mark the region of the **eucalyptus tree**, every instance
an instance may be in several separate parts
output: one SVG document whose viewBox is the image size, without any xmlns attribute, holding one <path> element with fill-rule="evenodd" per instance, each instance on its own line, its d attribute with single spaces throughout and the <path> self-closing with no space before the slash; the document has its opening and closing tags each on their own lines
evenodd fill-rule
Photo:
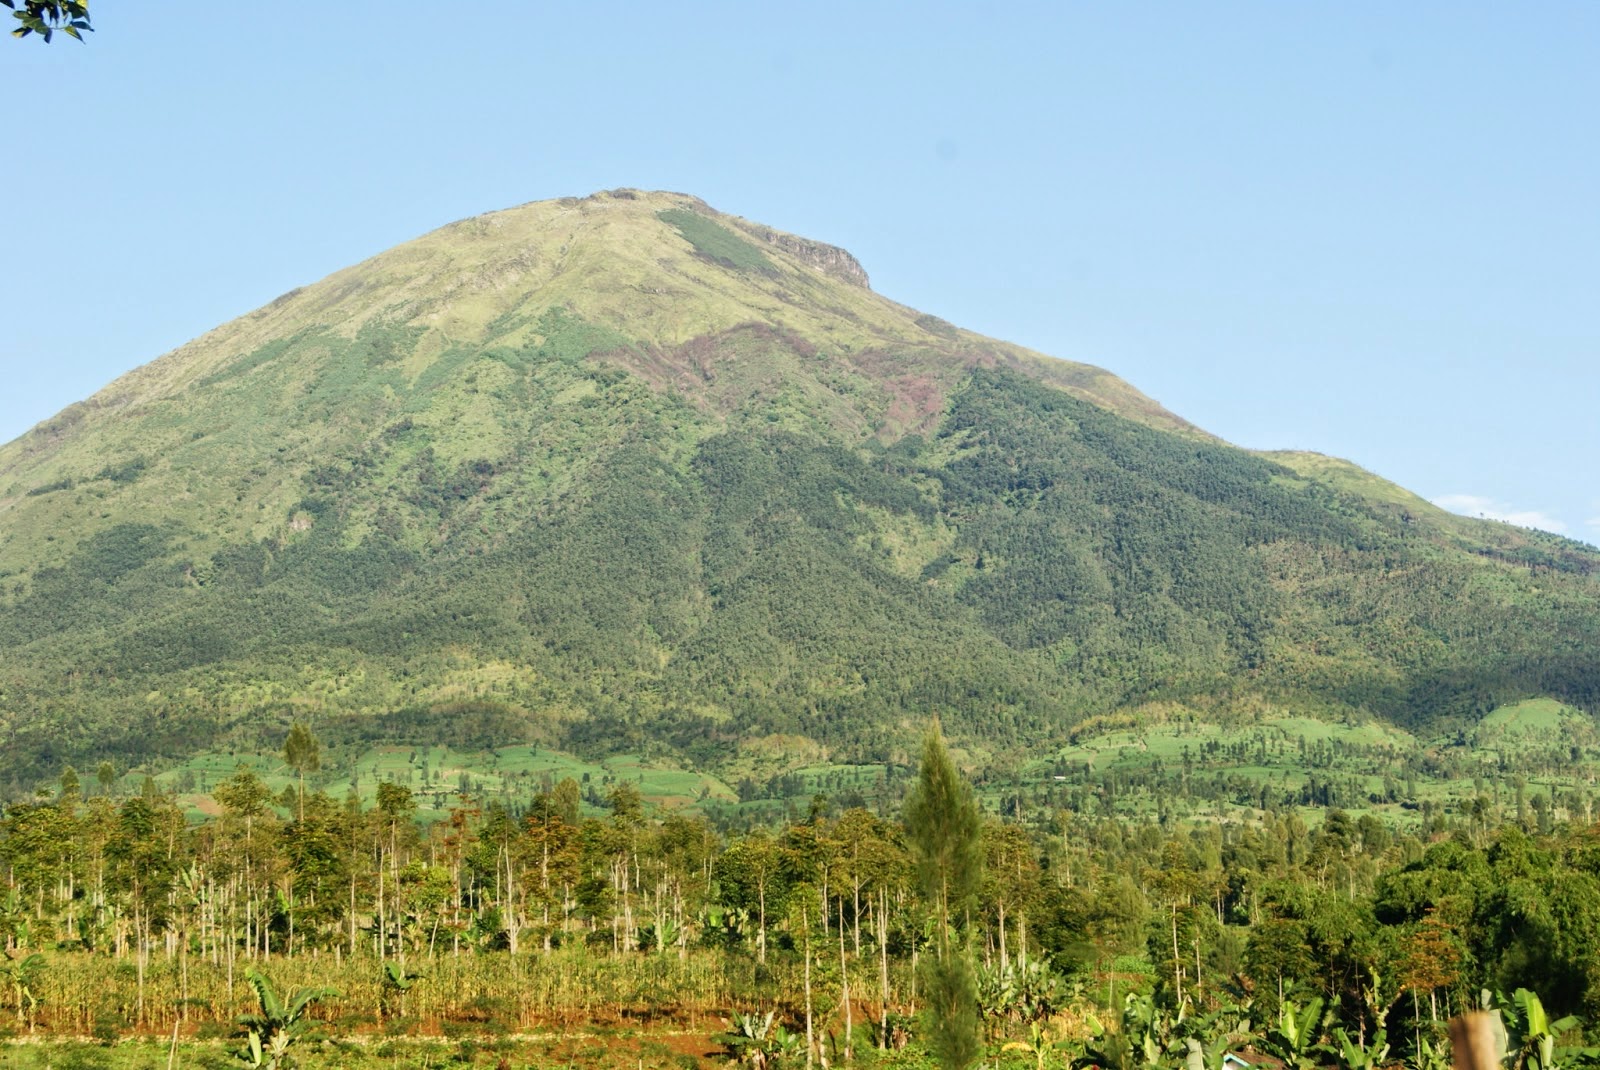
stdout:
<svg viewBox="0 0 1600 1070">
<path fill-rule="evenodd" d="M 649 829 L 644 815 L 642 798 L 635 783 L 622 779 L 606 796 L 612 812 L 589 841 L 604 857 L 617 910 L 612 919 L 614 947 L 629 950 L 638 948 L 638 921 L 635 903 L 641 884 L 641 855 L 647 848 Z"/>
<path fill-rule="evenodd" d="M 402 847 L 409 848 L 418 836 L 414 821 L 416 803 L 410 790 L 394 782 L 383 782 L 378 785 L 372 828 L 377 878 L 376 924 L 374 929 L 379 959 L 387 957 L 390 931 L 389 924 L 392 920 L 394 945 L 401 962 L 405 961 L 404 923 L 405 919 L 404 894 L 400 878 Z"/>
<path fill-rule="evenodd" d="M 779 912 L 790 890 L 780 846 L 766 830 L 759 828 L 731 842 L 718 861 L 716 875 L 724 905 L 755 912 L 758 926 L 756 943 L 758 962 L 766 963 L 768 919 Z"/>
<path fill-rule="evenodd" d="M 241 764 L 233 775 L 213 789 L 212 795 L 223 810 L 214 830 L 213 881 L 220 884 L 222 923 L 226 928 L 230 985 L 236 954 L 240 948 L 251 959 L 270 952 L 270 926 L 273 896 L 281 867 L 278 853 L 279 821 L 271 806 L 272 792 L 248 766 Z"/>
<path fill-rule="evenodd" d="M 488 806 L 476 847 L 469 857 L 478 885 L 489 893 L 489 897 L 499 911 L 501 930 L 505 935 L 509 949 L 514 955 L 520 950 L 520 934 L 525 925 L 525 883 L 518 877 L 524 853 L 519 826 L 502 804 L 492 802 Z"/>
<path fill-rule="evenodd" d="M 1028 912 L 1040 895 L 1040 873 L 1036 850 L 1026 830 L 1014 824 L 992 821 L 984 824 L 982 831 L 984 862 L 983 900 L 986 910 L 992 908 L 998 955 L 1002 970 L 1010 965 L 1009 928 L 1016 926 L 1023 960 L 1026 961 Z"/>
<path fill-rule="evenodd" d="M 137 981 L 135 1023 L 144 1025 L 146 1008 L 145 982 L 153 935 L 170 927 L 174 908 L 173 886 L 177 878 L 181 856 L 180 839 L 185 827 L 183 816 L 169 798 L 158 795 L 152 800 L 135 796 L 121 805 L 106 851 L 111 864 L 113 886 L 131 911 L 114 935 L 119 949 L 133 951 Z"/>
<path fill-rule="evenodd" d="M 524 819 L 523 842 L 535 884 L 532 890 L 533 900 L 541 913 L 540 928 L 543 951 L 550 952 L 556 932 L 565 935 L 568 920 L 573 908 L 573 894 L 581 876 L 581 847 L 575 794 L 568 807 L 559 785 L 554 792 L 539 792 Z M 561 782 L 576 787 L 576 783 L 568 778 Z"/>
<path fill-rule="evenodd" d="M 7 889 L 37 917 L 46 913 L 46 902 L 59 896 L 58 890 L 66 873 L 66 851 L 70 845 L 73 821 L 69 811 L 56 803 L 35 802 L 12 805 L 0 823 L 0 864 L 4 865 Z M 18 934 L 10 931 L 7 935 L 8 941 L 14 941 Z"/>
<path fill-rule="evenodd" d="M 1202 885 L 1198 874 L 1192 869 L 1182 845 L 1170 840 L 1164 847 L 1159 864 L 1148 871 L 1147 883 L 1153 889 L 1167 916 L 1166 932 L 1159 941 L 1152 933 L 1149 954 L 1153 962 L 1161 964 L 1172 981 L 1175 1003 L 1181 1006 L 1184 1000 L 1185 953 L 1180 936 L 1189 936 L 1189 911 Z M 1198 967 L 1194 973 L 1198 981 Z"/>
<path fill-rule="evenodd" d="M 352 841 L 355 837 L 349 814 L 320 791 L 301 801 L 301 816 L 282 830 L 282 852 L 287 865 L 283 887 L 288 929 L 285 950 L 292 957 L 296 947 L 297 931 L 301 945 L 318 945 L 343 921 L 349 908 L 344 895 L 351 882 Z"/>
<path fill-rule="evenodd" d="M 704 818 L 670 814 L 662 821 L 656 836 L 657 855 L 660 861 L 659 879 L 654 895 L 654 914 L 657 949 L 664 954 L 674 948 L 682 959 L 687 956 L 689 919 L 710 891 L 713 862 L 720 847 L 720 840 Z"/>
<path fill-rule="evenodd" d="M 875 864 L 873 845 L 882 839 L 879 833 L 880 820 L 867 810 L 857 807 L 845 811 L 835 823 L 832 834 L 837 843 L 838 894 L 841 904 L 839 919 L 840 927 L 845 928 L 845 913 L 842 905 L 847 891 L 850 897 L 851 909 L 850 914 L 854 954 L 861 955 L 861 927 L 863 891 L 872 898 L 872 876 L 879 866 Z"/>
</svg>

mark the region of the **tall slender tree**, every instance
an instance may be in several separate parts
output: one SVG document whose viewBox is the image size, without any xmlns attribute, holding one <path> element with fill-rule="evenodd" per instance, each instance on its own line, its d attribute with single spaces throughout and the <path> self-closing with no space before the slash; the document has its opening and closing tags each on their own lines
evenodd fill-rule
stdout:
<svg viewBox="0 0 1600 1070">
<path fill-rule="evenodd" d="M 320 744 L 307 725 L 297 720 L 292 725 L 285 741 L 283 753 L 285 763 L 298 774 L 298 815 L 300 820 L 304 820 L 305 784 L 305 772 L 317 772 L 320 768 Z"/>
<path fill-rule="evenodd" d="M 981 821 L 973 793 L 950 759 L 937 718 L 925 739 L 917 783 L 905 802 L 904 819 L 919 889 L 934 912 L 936 954 L 923 959 L 923 989 L 927 999 L 925 1032 L 942 1070 L 966 1070 L 982 1053 L 975 974 L 968 950 L 954 944 L 954 930 L 964 923 L 982 881 Z"/>
</svg>

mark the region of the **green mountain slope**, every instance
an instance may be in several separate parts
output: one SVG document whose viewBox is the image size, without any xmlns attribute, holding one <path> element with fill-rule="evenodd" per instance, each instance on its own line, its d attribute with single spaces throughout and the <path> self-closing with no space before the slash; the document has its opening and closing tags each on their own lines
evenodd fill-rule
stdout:
<svg viewBox="0 0 1600 1070">
<path fill-rule="evenodd" d="M 991 754 L 1061 737 L 1078 718 L 1159 697 L 1218 707 L 1251 695 L 1303 713 L 1365 710 L 1407 724 L 1473 715 L 1507 699 L 1547 693 L 1592 709 L 1599 700 L 1600 556 L 1572 542 L 1447 515 L 1355 468 L 1311 454 L 1256 456 L 1208 437 L 1110 374 L 974 335 L 875 295 L 848 253 L 717 213 L 684 195 L 617 191 L 586 199 L 539 203 L 457 223 L 288 295 L 146 366 L 0 449 L 0 775 L 24 779 L 106 755 L 141 761 L 274 734 L 295 715 L 347 732 L 372 719 L 425 741 L 469 715 L 491 735 L 597 751 L 663 752 L 712 766 L 771 735 L 810 737 L 842 759 L 874 760 L 894 751 L 931 708 Z"/>
</svg>

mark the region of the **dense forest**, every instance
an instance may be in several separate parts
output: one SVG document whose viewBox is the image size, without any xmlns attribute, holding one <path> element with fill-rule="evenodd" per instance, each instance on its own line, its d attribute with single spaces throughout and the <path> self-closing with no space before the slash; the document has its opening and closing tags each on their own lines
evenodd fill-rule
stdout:
<svg viewBox="0 0 1600 1070">
<path fill-rule="evenodd" d="M 157 525 L 119 525 L 87 539 L 61 567 L 41 570 L 0 615 L 0 641 L 7 645 L 5 771 L 16 789 L 65 762 L 169 760 L 305 712 L 327 721 L 353 714 L 437 726 L 466 704 L 495 717 L 500 744 L 534 740 L 582 752 L 644 748 L 709 765 L 749 736 L 791 733 L 821 742 L 845 761 L 880 762 L 905 745 L 899 724 L 922 709 L 943 710 L 954 733 L 1002 754 L 1063 737 L 1077 720 L 1155 700 L 1222 705 L 1253 695 L 1320 716 L 1373 715 L 1406 727 L 1464 725 L 1503 702 L 1545 693 L 1594 710 L 1597 587 L 1584 557 L 1501 558 L 1445 552 L 1430 533 L 1248 453 L 1156 431 L 1008 371 L 973 374 L 934 435 L 863 452 L 790 431 L 729 431 L 706 438 L 674 462 L 646 423 L 596 460 L 587 488 L 526 524 L 484 519 L 443 549 L 412 546 L 416 526 L 450 524 L 454 509 L 524 508 L 510 494 L 529 461 L 487 461 L 446 472 L 426 447 L 402 461 L 403 428 L 348 463 L 310 471 L 294 510 L 302 530 L 217 550 L 204 560 L 182 555 L 183 540 Z M 372 475 L 397 466 L 415 489 L 409 501 L 378 504 Z M 651 400 L 623 376 L 605 389 Z"/>
<path fill-rule="evenodd" d="M 9 806 L 0 825 L 6 892 L 0 915 L 9 1032 L 100 1037 L 165 1033 L 199 1042 L 231 1033 L 264 985 L 314 992 L 303 1013 L 341 1035 L 484 1037 L 608 1021 L 677 1023 L 755 1065 L 878 1060 L 930 1047 L 928 957 L 959 953 L 973 966 L 972 995 L 989 1056 L 1120 1068 L 1176 1064 L 1197 1050 L 1214 1066 L 1226 1052 L 1258 1052 L 1299 1067 L 1332 1063 L 1355 1070 L 1402 1060 L 1422 1070 L 1444 1067 L 1443 1020 L 1486 999 L 1501 1006 L 1515 1045 L 1560 1042 L 1543 1066 L 1587 1060 L 1581 1023 L 1600 1022 L 1600 837 L 1588 821 L 1485 808 L 1408 833 L 1332 808 L 1311 828 L 1293 811 L 1253 821 L 1136 822 L 1051 806 L 970 817 L 971 859 L 937 856 L 936 874 L 967 873 L 965 891 L 930 894 L 928 804 L 927 756 L 903 814 L 842 805 L 821 793 L 789 821 L 724 829 L 702 816 L 647 811 L 634 784 L 619 782 L 593 807 L 573 779 L 550 784 L 517 810 L 461 795 L 443 821 L 420 826 L 411 790 L 385 782 L 372 808 L 294 785 L 277 797 L 246 767 L 215 788 L 218 814 L 192 824 L 151 779 L 132 797 L 108 795 L 109 773 L 86 785 L 70 770 L 50 797 Z M 284 747 L 290 765 L 315 769 L 319 743 L 298 724 Z"/>
</svg>

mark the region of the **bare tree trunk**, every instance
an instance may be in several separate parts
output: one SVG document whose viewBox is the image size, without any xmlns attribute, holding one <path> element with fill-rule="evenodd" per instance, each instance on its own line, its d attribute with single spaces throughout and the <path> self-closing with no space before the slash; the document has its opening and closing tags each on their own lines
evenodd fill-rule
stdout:
<svg viewBox="0 0 1600 1070">
<path fill-rule="evenodd" d="M 758 962 L 765 965 L 766 939 L 765 878 L 764 875 L 758 882 L 759 919 L 757 944 L 758 948 Z"/>
<path fill-rule="evenodd" d="M 378 882 L 375 905 L 374 945 L 375 955 L 380 963 L 386 958 L 385 947 L 387 929 L 386 922 L 385 872 L 381 846 L 378 853 L 377 868 Z"/>
<path fill-rule="evenodd" d="M 145 1023 L 145 979 L 148 932 L 146 925 L 141 924 L 141 912 L 136 905 L 134 919 L 134 929 L 137 942 L 136 955 L 137 982 L 136 1013 L 136 1024 L 142 1027 Z M 137 896 L 137 885 L 134 892 Z"/>
<path fill-rule="evenodd" d="M 998 912 L 998 942 L 1001 970 L 1009 969 L 1009 960 L 1006 939 L 1006 928 L 1005 905 L 1004 900 L 1000 899 L 997 904 Z"/>
<path fill-rule="evenodd" d="M 356 881 L 354 871 L 352 870 L 349 886 L 349 954 L 353 961 L 356 954 L 356 942 L 357 938 L 356 925 Z"/>
<path fill-rule="evenodd" d="M 854 953 L 858 960 L 861 954 L 861 912 L 860 879 L 858 874 L 854 874 L 852 879 L 854 915 L 853 920 Z"/>
<path fill-rule="evenodd" d="M 406 959 L 404 933 L 403 929 L 405 916 L 402 901 L 402 892 L 399 875 L 397 844 L 397 824 L 391 817 L 390 855 L 391 879 L 394 890 L 394 898 L 395 930 L 398 960 L 403 968 Z"/>
<path fill-rule="evenodd" d="M 809 932 L 809 909 L 804 909 L 802 913 L 804 956 L 804 1006 L 806 1037 L 806 1064 L 808 1068 L 813 1067 L 815 1048 L 812 1007 L 812 951 Z"/>
<path fill-rule="evenodd" d="M 550 888 L 549 879 L 549 828 L 547 818 L 541 831 L 541 861 L 540 890 L 543 918 L 543 944 L 542 951 L 547 955 L 552 949 L 551 933 L 549 919 Z"/>
<path fill-rule="evenodd" d="M 516 955 L 519 949 L 520 923 L 519 907 L 516 890 L 514 864 L 508 844 L 502 848 L 505 860 L 506 872 L 506 923 L 509 950 L 512 955 Z"/>
<path fill-rule="evenodd" d="M 845 1047 L 844 1058 L 847 1063 L 853 1060 L 853 1019 L 850 987 L 846 954 L 845 929 L 843 922 L 843 896 L 839 899 L 841 919 L 838 930 L 841 973 L 841 998 L 845 1021 Z"/>
<path fill-rule="evenodd" d="M 1182 1005 L 1183 997 L 1181 952 L 1178 944 L 1176 919 L 1177 907 L 1175 903 L 1171 906 L 1171 927 L 1174 955 L 1174 974 L 1176 998 L 1178 1005 Z"/>
<path fill-rule="evenodd" d="M 880 903 L 877 911 L 878 935 L 880 950 L 881 983 L 882 989 L 882 1017 L 880 1037 L 880 1049 L 887 1050 L 889 1038 L 889 1009 L 891 996 L 887 949 L 888 922 L 887 917 L 887 888 L 880 889 Z"/>
<path fill-rule="evenodd" d="M 228 996 L 231 1001 L 234 984 L 234 971 L 238 938 L 236 918 L 237 896 L 230 896 L 230 903 L 228 933 L 227 964 L 227 986 Z"/>
</svg>

